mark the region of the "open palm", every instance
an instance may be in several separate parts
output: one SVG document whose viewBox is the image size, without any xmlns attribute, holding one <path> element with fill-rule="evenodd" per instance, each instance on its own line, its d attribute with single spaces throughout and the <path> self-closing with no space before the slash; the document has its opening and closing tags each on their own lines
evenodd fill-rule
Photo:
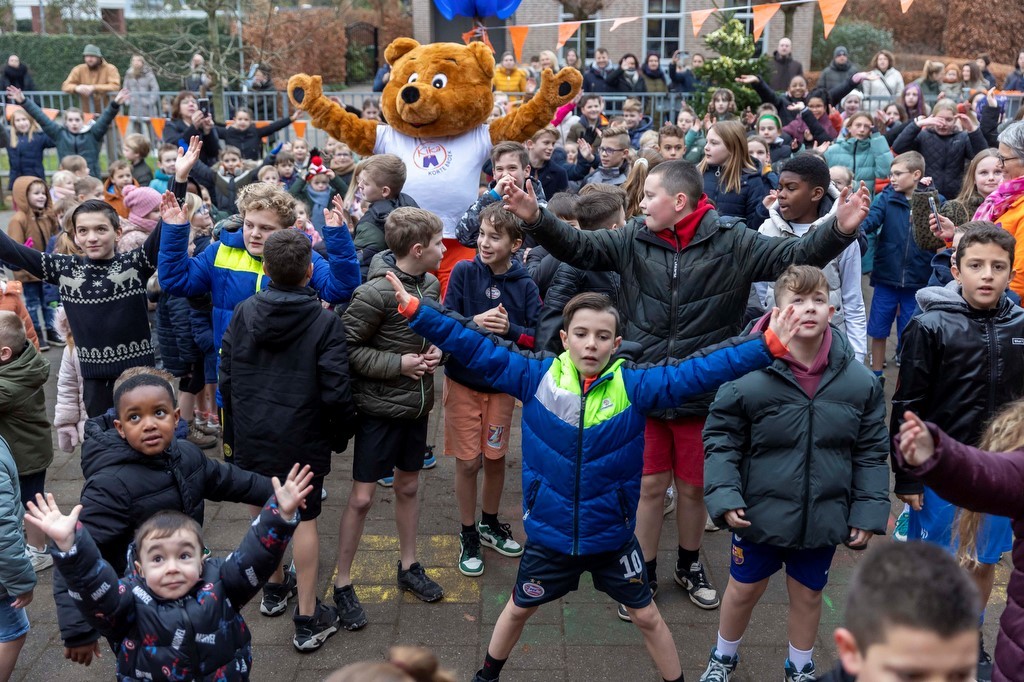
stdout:
<svg viewBox="0 0 1024 682">
<path fill-rule="evenodd" d="M 45 499 L 42 494 L 37 494 L 35 502 L 29 500 L 25 517 L 25 521 L 38 528 L 55 542 L 62 551 L 68 551 L 74 543 L 74 536 L 82 506 L 77 504 L 68 515 L 62 514 L 51 493 L 47 493 Z"/>
</svg>

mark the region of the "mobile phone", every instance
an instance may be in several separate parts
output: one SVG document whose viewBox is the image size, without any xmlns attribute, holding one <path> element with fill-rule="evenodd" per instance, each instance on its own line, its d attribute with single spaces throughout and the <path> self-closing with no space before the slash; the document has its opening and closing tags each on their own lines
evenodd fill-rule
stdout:
<svg viewBox="0 0 1024 682">
<path fill-rule="evenodd" d="M 202 97 L 197 99 L 198 108 L 202 112 L 204 116 L 208 116 L 210 113 L 210 102 L 209 98 Z"/>
<path fill-rule="evenodd" d="M 934 197 L 930 196 L 928 198 L 929 207 L 931 211 L 935 218 L 936 224 L 936 229 L 941 229 L 941 223 L 939 219 L 940 218 L 937 206 Z"/>
</svg>

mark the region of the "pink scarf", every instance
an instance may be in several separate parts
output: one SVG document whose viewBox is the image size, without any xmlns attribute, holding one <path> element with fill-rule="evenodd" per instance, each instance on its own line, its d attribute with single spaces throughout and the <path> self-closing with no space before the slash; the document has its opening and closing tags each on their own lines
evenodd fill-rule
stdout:
<svg viewBox="0 0 1024 682">
<path fill-rule="evenodd" d="M 984 200 L 973 216 L 973 220 L 984 220 L 994 222 L 1006 212 L 1014 202 L 1024 197 L 1024 175 L 1004 182 Z"/>
</svg>

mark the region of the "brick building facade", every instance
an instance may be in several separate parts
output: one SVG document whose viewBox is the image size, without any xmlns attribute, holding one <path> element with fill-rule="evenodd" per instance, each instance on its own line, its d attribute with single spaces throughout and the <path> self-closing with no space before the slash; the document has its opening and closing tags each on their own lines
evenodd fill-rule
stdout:
<svg viewBox="0 0 1024 682">
<path fill-rule="evenodd" d="M 680 17 L 680 13 L 713 7 L 708 0 L 617 0 L 595 18 L 608 19 L 639 16 L 638 20 L 622 25 L 612 33 L 612 21 L 585 25 L 590 38 L 588 43 L 591 53 L 595 45 L 606 48 L 614 62 L 627 51 L 636 54 L 642 59 L 648 48 L 660 52 L 663 58 L 669 58 L 676 44 L 683 51 L 708 53 L 702 37 L 718 26 L 714 14 L 706 21 L 699 36 L 694 39 L 689 15 Z M 414 38 L 421 42 L 449 41 L 461 42 L 461 34 L 473 27 L 470 19 L 459 16 L 450 22 L 442 17 L 431 0 L 412 0 Z M 808 71 L 810 64 L 814 13 L 818 10 L 815 2 L 797 6 L 794 15 L 792 38 L 794 56 Z M 562 14 L 562 5 L 551 0 L 525 0 L 505 25 L 550 23 L 571 20 L 570 16 Z M 545 49 L 554 49 L 557 42 L 557 26 L 531 28 L 524 46 L 522 55 L 525 60 Z M 784 15 L 780 10 L 769 24 L 762 37 L 765 52 L 771 54 L 780 38 L 784 35 Z M 502 30 L 491 30 L 488 34 L 498 54 L 512 47 L 507 32 Z M 725 0 L 724 5 L 746 7 L 746 3 L 738 0 Z M 566 47 L 579 47 L 579 32 Z M 492 27 L 501 23 L 496 18 L 486 22 Z"/>
</svg>

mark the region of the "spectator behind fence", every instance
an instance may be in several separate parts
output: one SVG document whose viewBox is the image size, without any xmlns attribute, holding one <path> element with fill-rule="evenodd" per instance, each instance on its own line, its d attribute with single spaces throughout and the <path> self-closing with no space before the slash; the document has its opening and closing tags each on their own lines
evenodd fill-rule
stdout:
<svg viewBox="0 0 1024 682">
<path fill-rule="evenodd" d="M 24 174 L 38 177 L 44 177 L 43 154 L 45 149 L 55 146 L 53 142 L 41 129 L 38 124 L 24 111 L 15 110 L 11 113 L 9 130 L 0 119 L 0 146 L 6 147 L 10 170 L 8 188 L 11 189 L 16 179 Z"/>
<path fill-rule="evenodd" d="M 192 136 L 199 136 L 202 142 L 202 148 L 199 159 L 210 167 L 217 163 L 220 146 L 212 115 L 204 114 L 199 108 L 195 92 L 182 90 L 171 101 L 170 119 L 166 122 L 163 134 L 163 142 L 174 144 L 181 148 L 186 148 Z"/>
<path fill-rule="evenodd" d="M 133 117 L 143 117 L 147 118 L 159 115 L 159 86 L 151 67 L 146 64 L 142 55 L 136 54 L 131 57 L 131 66 L 126 70 L 123 83 L 125 89 L 132 93 L 132 99 L 130 112 Z"/>
<path fill-rule="evenodd" d="M 190 61 L 188 75 L 183 79 L 182 88 L 187 91 L 205 94 L 214 84 L 214 79 L 207 71 L 204 58 L 201 54 L 195 53 Z"/>
<path fill-rule="evenodd" d="M 792 54 L 792 42 L 790 38 L 784 37 L 779 40 L 776 50 L 773 54 L 773 70 L 769 82 L 773 90 L 782 91 L 788 88 L 793 76 L 803 76 L 803 67 L 800 61 L 795 60 Z"/>
<path fill-rule="evenodd" d="M 74 67 L 60 88 L 67 94 L 77 93 L 80 98 L 80 106 L 83 112 L 98 114 L 107 106 L 109 95 L 121 89 L 121 79 L 116 66 L 105 61 L 99 48 L 92 44 L 87 44 L 83 51 L 83 63 Z"/>
<path fill-rule="evenodd" d="M 23 90 L 31 91 L 35 90 L 35 84 L 27 66 L 21 63 L 19 56 L 15 54 L 11 54 L 8 59 L 3 71 L 0 75 L 0 89 L 5 89 L 9 86 L 13 86 Z"/>
</svg>

